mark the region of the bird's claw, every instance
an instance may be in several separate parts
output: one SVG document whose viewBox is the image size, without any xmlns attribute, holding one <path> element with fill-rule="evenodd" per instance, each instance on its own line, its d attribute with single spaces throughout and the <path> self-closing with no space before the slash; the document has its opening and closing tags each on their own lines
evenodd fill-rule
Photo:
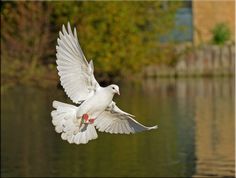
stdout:
<svg viewBox="0 0 236 178">
<path fill-rule="evenodd" d="M 93 118 L 89 119 L 89 118 L 88 114 L 83 114 L 81 122 L 83 124 L 84 123 L 89 124 L 93 124 L 95 119 Z"/>
</svg>

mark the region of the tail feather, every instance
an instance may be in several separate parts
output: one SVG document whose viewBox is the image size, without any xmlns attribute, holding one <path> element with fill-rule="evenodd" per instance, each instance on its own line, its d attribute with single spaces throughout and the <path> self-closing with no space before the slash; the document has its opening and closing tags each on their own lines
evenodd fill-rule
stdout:
<svg viewBox="0 0 236 178">
<path fill-rule="evenodd" d="M 64 103 L 57 101 L 53 101 L 53 107 L 57 109 L 59 107 L 68 108 L 72 108 L 76 109 L 77 107 L 73 105 L 65 103 Z"/>
<path fill-rule="evenodd" d="M 52 118 L 52 122 L 55 127 L 55 131 L 58 133 L 61 133 L 61 137 L 63 140 L 67 140 L 69 143 L 84 144 L 88 143 L 89 140 L 95 139 L 97 138 L 97 134 L 94 126 L 90 124 L 88 125 L 84 125 L 80 130 L 79 126 L 81 121 L 81 119 L 76 118 L 76 113 L 77 107 L 73 105 L 68 104 L 56 101 L 53 101 L 53 107 L 57 110 L 53 110 L 51 113 Z"/>
</svg>

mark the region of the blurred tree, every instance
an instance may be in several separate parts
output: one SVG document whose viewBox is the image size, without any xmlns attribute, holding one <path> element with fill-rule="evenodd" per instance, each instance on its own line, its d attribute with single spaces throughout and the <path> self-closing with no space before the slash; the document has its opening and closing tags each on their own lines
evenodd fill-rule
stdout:
<svg viewBox="0 0 236 178">
<path fill-rule="evenodd" d="M 126 76 L 132 72 L 137 72 L 145 65 L 152 63 L 160 63 L 166 61 L 162 59 L 168 53 L 173 52 L 172 45 L 167 45 L 163 48 L 159 41 L 160 37 L 171 30 L 174 24 L 173 20 L 176 10 L 180 6 L 181 2 L 166 2 L 162 1 L 150 2 L 127 2 L 123 1 L 121 2 L 63 2 L 53 3 L 54 8 L 53 12 L 56 24 L 59 24 L 57 31 L 61 29 L 61 24 L 66 24 L 69 20 L 72 24 L 77 25 L 77 29 L 80 42 L 87 59 L 93 59 L 96 66 L 96 73 L 104 80 L 118 76 Z"/>
<path fill-rule="evenodd" d="M 213 44 L 222 45 L 226 43 L 226 42 L 230 40 L 230 36 L 231 36 L 229 27 L 228 27 L 226 23 L 218 23 L 220 24 L 216 24 L 214 28 L 212 30 L 212 42 Z"/>
<path fill-rule="evenodd" d="M 112 78 L 128 75 L 141 70 L 144 65 L 160 63 L 170 63 L 170 59 L 166 60 L 168 55 L 173 53 L 173 45 L 166 43 L 164 47 L 160 42 L 160 37 L 170 31 L 174 24 L 174 18 L 176 10 L 182 2 L 160 1 L 148 2 L 118 1 L 109 2 L 99 1 L 94 2 L 84 1 L 76 2 L 64 1 L 58 2 L 47 1 L 43 2 L 4 2 L 1 8 L 1 18 L 2 28 L 1 33 L 2 57 L 5 71 L 11 70 L 19 75 L 23 68 L 28 75 L 32 74 L 37 66 L 47 66 L 49 61 L 55 63 L 55 46 L 58 33 L 61 28 L 62 24 L 67 24 L 68 21 L 77 28 L 80 43 L 85 54 L 88 60 L 93 59 L 96 66 L 96 73 L 100 79 L 105 80 Z M 48 60 L 53 58 L 53 61 Z"/>
<path fill-rule="evenodd" d="M 1 55 L 4 66 L 4 70 L 9 70 L 9 68 L 15 72 L 23 72 L 28 73 L 29 77 L 33 73 L 37 65 L 45 63 L 48 56 L 52 51 L 56 51 L 50 45 L 50 18 L 51 8 L 44 3 L 40 2 L 4 2 L 1 8 L 1 22 L 2 26 L 1 31 L 1 46 L 2 50 Z"/>
</svg>

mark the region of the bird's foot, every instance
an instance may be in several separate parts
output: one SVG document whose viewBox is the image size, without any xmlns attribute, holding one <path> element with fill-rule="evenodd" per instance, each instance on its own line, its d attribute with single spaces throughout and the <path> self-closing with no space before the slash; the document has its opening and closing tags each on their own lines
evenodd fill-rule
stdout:
<svg viewBox="0 0 236 178">
<path fill-rule="evenodd" d="M 82 123 L 87 123 L 89 119 L 89 118 L 88 114 L 83 114 L 82 117 Z"/>
<path fill-rule="evenodd" d="M 93 124 L 95 119 L 93 118 L 89 119 L 89 118 L 88 114 L 83 114 L 82 119 L 82 123 L 91 124 Z"/>
<path fill-rule="evenodd" d="M 93 124 L 95 119 L 94 118 L 90 118 L 92 119 L 89 119 L 89 123 L 92 124 Z"/>
</svg>

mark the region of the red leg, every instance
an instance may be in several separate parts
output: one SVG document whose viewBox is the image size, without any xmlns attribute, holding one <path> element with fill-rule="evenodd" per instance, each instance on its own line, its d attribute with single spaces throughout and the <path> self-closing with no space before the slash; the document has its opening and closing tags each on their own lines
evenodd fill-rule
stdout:
<svg viewBox="0 0 236 178">
<path fill-rule="evenodd" d="M 93 124 L 95 119 L 94 118 L 90 118 L 92 119 L 89 119 L 89 123 L 92 124 Z"/>
<path fill-rule="evenodd" d="M 84 114 L 82 115 L 82 119 L 81 126 L 82 124 L 82 123 L 86 123 L 93 124 L 95 119 L 93 118 L 89 119 L 89 118 L 88 114 Z"/>
<path fill-rule="evenodd" d="M 86 121 L 84 122 L 87 122 L 89 118 L 88 114 L 83 114 L 82 119 Z"/>
</svg>

